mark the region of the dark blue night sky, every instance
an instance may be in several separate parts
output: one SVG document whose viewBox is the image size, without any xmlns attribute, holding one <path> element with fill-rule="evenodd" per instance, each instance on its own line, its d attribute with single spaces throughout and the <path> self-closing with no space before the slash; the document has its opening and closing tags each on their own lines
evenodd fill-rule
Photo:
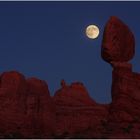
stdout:
<svg viewBox="0 0 140 140">
<path fill-rule="evenodd" d="M 140 72 L 140 6 L 140 2 L 94 2 L 96 1 L 88 2 L 44 2 L 0 2 L 0 73 L 5 71 L 16 70 L 22 73 L 27 77 L 31 77 L 34 76 L 47 81 L 52 96 L 56 90 L 60 88 L 60 83 L 61 79 L 65 79 L 68 84 L 75 81 L 83 82 L 89 92 L 90 96 L 98 102 L 107 103 L 111 102 L 111 75 L 112 69 L 110 65 L 102 60 L 100 53 L 100 48 L 104 26 L 109 17 L 113 15 L 118 17 L 124 21 L 128 25 L 135 35 L 136 41 L 136 53 L 135 57 L 132 61 L 134 71 Z M 90 24 L 96 24 L 100 29 L 100 34 L 98 38 L 94 40 L 88 39 L 85 35 L 85 27 Z"/>
</svg>

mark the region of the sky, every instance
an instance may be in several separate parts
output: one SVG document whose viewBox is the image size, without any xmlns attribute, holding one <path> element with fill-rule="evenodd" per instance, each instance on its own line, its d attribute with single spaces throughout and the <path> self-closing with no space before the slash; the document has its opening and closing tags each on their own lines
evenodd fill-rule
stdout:
<svg viewBox="0 0 140 140">
<path fill-rule="evenodd" d="M 51 95 L 60 88 L 60 82 L 62 78 L 69 84 L 78 81 L 83 83 L 87 89 L 91 97 L 99 103 L 110 103 L 111 99 L 112 67 L 101 58 L 101 46 L 104 27 L 110 16 L 116 16 L 127 24 L 135 35 L 136 45 L 136 51 L 135 56 L 131 62 L 133 65 L 133 71 L 140 72 L 140 26 L 140 2 L 120 2 L 122 1 L 114 2 L 97 2 L 93 1 L 87 2 L 79 2 L 73 1 L 69 2 L 65 1 L 61 2 L 47 2 L 0 2 L 0 72 L 15 70 L 18 71 L 26 76 L 26 78 L 35 77 L 47 81 Z M 86 37 L 85 32 L 86 27 L 91 24 L 96 24 L 100 30 L 99 38 L 92 40 Z"/>
</svg>

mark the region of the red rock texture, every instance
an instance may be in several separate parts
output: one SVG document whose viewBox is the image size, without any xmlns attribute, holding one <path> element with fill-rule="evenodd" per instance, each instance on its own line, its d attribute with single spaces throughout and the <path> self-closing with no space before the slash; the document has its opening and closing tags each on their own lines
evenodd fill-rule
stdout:
<svg viewBox="0 0 140 140">
<path fill-rule="evenodd" d="M 111 17 L 106 26 L 104 32 L 103 40 L 102 45 L 102 55 L 103 59 L 111 64 L 113 68 L 112 77 L 112 92 L 111 90 L 112 97 L 112 101 L 109 108 L 109 113 L 105 127 L 106 131 L 105 129 L 104 137 L 109 138 L 140 138 L 140 74 L 136 73 L 132 71 L 132 65 L 126 62 L 129 60 L 133 57 L 134 53 L 134 37 L 132 33 L 128 27 L 117 18 L 115 17 Z M 116 39 L 114 37 L 115 35 Z"/>
<path fill-rule="evenodd" d="M 109 104 L 100 104 L 91 99 L 84 85 L 79 82 L 75 82 L 69 85 L 63 80 L 61 82 L 61 88 L 55 92 L 55 96 L 51 97 L 46 82 L 35 78 L 26 79 L 22 74 L 15 71 L 5 72 L 0 75 L 0 138 L 123 138 L 140 138 L 140 74 L 132 71 L 132 65 L 127 62 L 134 56 L 134 37 L 126 25 L 116 17 L 111 17 L 105 28 L 103 39 L 102 54 L 103 59 L 111 64 L 113 68 L 112 77 L 112 89 L 111 93 L 112 97 L 112 102 Z M 118 38 L 115 40 L 114 35 Z"/>
<path fill-rule="evenodd" d="M 37 138 L 39 135 L 39 138 L 46 137 L 50 137 L 53 132 L 54 132 L 55 114 L 54 106 L 51 99 L 47 85 L 44 81 L 39 80 L 35 78 L 28 79 L 26 80 L 24 76 L 21 74 L 17 72 L 13 71 L 9 72 L 4 72 L 0 77 L 0 108 L 0 135 L 3 139 L 3 137 L 7 138 L 18 137 Z"/>
<path fill-rule="evenodd" d="M 133 33 L 130 30 L 127 25 L 124 24 L 121 20 L 114 16 L 112 16 L 108 21 L 105 27 L 103 36 L 102 45 L 101 55 L 104 60 L 110 63 L 112 62 L 110 61 L 120 61 L 118 62 L 128 61 L 132 59 L 134 55 L 135 49 L 135 41 Z"/>
<path fill-rule="evenodd" d="M 62 81 L 61 84 L 62 87 L 57 91 L 53 97 L 50 96 L 47 84 L 43 81 L 35 78 L 25 79 L 23 75 L 17 72 L 7 72 L 3 73 L 0 77 L 0 137 L 3 138 L 139 138 L 140 136 L 140 96 L 140 74 L 132 72 L 132 68 L 130 64 L 118 62 L 112 64 L 113 68 L 112 83 L 112 100 L 111 104 L 99 104 L 90 98 L 86 89 L 82 83 L 77 82 L 67 85 L 66 82 Z"/>
<path fill-rule="evenodd" d="M 62 88 L 57 91 L 56 92 L 53 99 L 54 99 L 55 102 L 59 105 L 59 104 L 62 105 L 60 104 L 65 105 L 63 104 L 67 105 L 76 106 L 74 105 L 79 105 L 83 106 L 88 105 L 94 105 L 97 103 L 91 99 L 88 93 L 88 92 L 82 83 L 78 82 L 75 82 L 70 85 L 67 85 L 66 82 L 64 86 L 63 84 L 62 86 L 63 81 L 61 81 Z"/>
<path fill-rule="evenodd" d="M 24 121 L 25 106 L 26 92 L 27 94 L 26 82 L 24 76 L 19 73 L 15 72 L 5 72 L 1 75 L 0 82 L 1 80 L 0 85 L 0 135 L 7 135 L 13 131 L 15 132 L 13 133 L 18 133 L 20 130 L 21 125 L 23 125 Z"/>
<path fill-rule="evenodd" d="M 108 125 L 107 127 L 112 130 L 111 131 L 108 135 L 107 137 L 110 138 L 140 138 L 140 74 L 139 74 L 132 72 L 132 67 L 131 69 L 130 64 L 122 66 L 118 65 L 118 67 L 114 67 L 113 71 L 112 80 L 112 102 L 110 106 L 109 113 L 108 121 Z"/>
<path fill-rule="evenodd" d="M 93 137 L 100 138 L 103 129 L 101 125 L 101 120 L 103 120 L 107 117 L 108 113 L 108 109 L 109 105 L 104 105 L 98 104 L 93 100 L 89 96 L 87 91 L 83 84 L 78 82 L 72 83 L 71 85 L 67 85 L 63 80 L 60 85 L 62 85 L 61 89 L 56 92 L 53 98 L 54 102 L 56 106 L 57 130 L 56 137 L 59 138 L 89 138 Z M 63 83 L 65 83 L 65 84 L 61 84 Z"/>
</svg>

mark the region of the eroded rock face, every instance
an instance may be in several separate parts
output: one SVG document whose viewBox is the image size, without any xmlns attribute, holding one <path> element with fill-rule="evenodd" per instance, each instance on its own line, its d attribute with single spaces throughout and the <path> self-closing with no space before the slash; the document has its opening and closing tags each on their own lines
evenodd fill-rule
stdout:
<svg viewBox="0 0 140 140">
<path fill-rule="evenodd" d="M 26 134 L 28 135 L 26 136 L 31 135 L 33 139 L 34 137 L 41 138 L 51 138 L 51 135 L 54 133 L 55 129 L 55 108 L 52 101 L 48 88 L 48 87 L 45 81 L 37 79 L 38 78 L 31 78 L 27 79 L 28 90 L 28 94 L 26 102 L 27 109 L 26 112 L 26 117 L 30 124 L 32 130 L 32 134 Z M 29 121 L 28 119 L 29 117 Z"/>
<path fill-rule="evenodd" d="M 112 98 L 112 103 L 110 104 L 109 113 L 106 124 L 106 129 L 104 135 L 104 137 L 109 138 L 123 138 L 121 139 L 128 138 L 140 138 L 140 74 L 136 73 L 132 71 L 132 65 L 126 62 L 128 61 L 133 57 L 134 53 L 134 37 L 128 27 L 117 18 L 115 17 L 111 17 L 107 24 L 105 28 L 103 39 L 102 50 L 102 55 L 103 59 L 111 64 L 113 68 L 112 77 L 112 92 L 111 90 Z"/>
<path fill-rule="evenodd" d="M 94 100 L 91 99 L 88 93 L 88 92 L 82 83 L 78 82 L 75 82 L 70 85 L 68 85 L 63 81 L 61 81 L 61 87 L 62 85 L 61 89 L 60 89 L 57 91 L 56 92 L 53 99 L 54 99 L 55 102 L 57 102 L 57 104 L 61 104 L 61 102 L 64 106 L 64 104 L 69 105 L 69 104 L 72 105 L 92 105 L 96 104 Z"/>
<path fill-rule="evenodd" d="M 13 130 L 15 133 L 19 133 L 21 125 L 24 123 L 24 116 L 26 108 L 25 105 L 26 96 L 27 90 L 26 85 L 26 81 L 23 75 L 17 72 L 13 71 L 11 72 L 4 72 L 1 76 L 0 93 L 0 135 L 2 132 L 2 135 L 6 135 L 12 132 Z"/>
<path fill-rule="evenodd" d="M 56 106 L 56 115 L 57 120 L 56 124 L 57 126 L 57 130 L 56 137 L 59 138 L 94 138 L 92 137 L 100 138 L 101 134 L 104 130 L 104 129 L 101 124 L 106 118 L 108 114 L 108 109 L 109 105 L 102 105 L 97 103 L 93 100 L 90 97 L 86 89 L 82 83 L 76 82 L 75 82 L 70 85 L 66 84 L 67 83 L 63 80 L 61 83 L 61 89 L 56 92 L 53 98 L 54 102 Z"/>
<path fill-rule="evenodd" d="M 61 88 L 56 91 L 55 95 L 51 98 L 48 87 L 45 81 L 34 78 L 25 79 L 25 78 L 22 74 L 15 71 L 5 72 L 0 75 L 0 138 L 123 138 L 140 138 L 140 74 L 132 71 L 132 65 L 127 62 L 134 56 L 134 39 L 133 35 L 126 25 L 116 17 L 111 17 L 105 28 L 102 47 L 102 55 L 103 59 L 111 64 L 113 69 L 112 76 L 112 89 L 111 93 L 112 97 L 112 102 L 109 104 L 99 104 L 89 97 L 88 92 L 83 84 L 79 82 L 75 82 L 69 85 L 63 80 L 61 82 Z"/>
<path fill-rule="evenodd" d="M 135 41 L 133 33 L 130 30 L 127 25 L 124 24 L 121 20 L 114 16 L 112 16 L 108 21 L 105 27 L 103 37 L 102 44 L 101 55 L 104 60 L 110 63 L 112 62 L 110 61 L 117 61 L 122 62 L 126 61 L 126 62 L 132 59 L 134 55 L 135 49 Z"/>
<path fill-rule="evenodd" d="M 14 138 L 12 137 L 21 138 L 46 138 L 46 137 L 50 138 L 52 133 L 54 133 L 55 114 L 54 107 L 52 100 L 50 96 L 47 84 L 43 81 L 35 78 L 31 78 L 27 80 L 25 78 L 23 75 L 15 71 L 10 71 L 12 72 L 4 72 L 0 77 L 1 77 L 0 90 L 0 136 L 3 138 Z"/>
<path fill-rule="evenodd" d="M 131 67 L 127 67 L 131 64 L 125 64 L 124 66 L 122 65 L 118 65 L 118 67 L 114 67 L 113 71 L 112 84 L 112 102 L 110 106 L 108 119 L 108 123 L 107 128 L 111 130 L 108 134 L 107 138 L 139 138 L 140 136 L 140 122 L 139 124 L 140 118 L 140 74 L 133 73 Z"/>
</svg>

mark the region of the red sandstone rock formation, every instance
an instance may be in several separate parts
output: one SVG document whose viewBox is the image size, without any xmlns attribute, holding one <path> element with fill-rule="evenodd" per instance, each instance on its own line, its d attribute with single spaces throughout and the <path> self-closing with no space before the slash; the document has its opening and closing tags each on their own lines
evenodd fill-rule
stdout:
<svg viewBox="0 0 140 140">
<path fill-rule="evenodd" d="M 119 66 L 118 67 L 114 67 L 113 72 L 112 92 L 112 102 L 110 106 L 109 113 L 108 121 L 108 125 L 107 127 L 111 129 L 111 131 L 108 135 L 107 137 L 110 138 L 140 138 L 140 122 L 139 124 L 140 118 L 140 74 L 137 74 L 133 72 L 131 67 Z"/>
<path fill-rule="evenodd" d="M 52 102 L 52 100 L 49 94 L 48 88 L 45 82 L 37 79 L 33 78 L 26 80 L 24 76 L 21 74 L 17 72 L 13 71 L 10 72 L 4 72 L 0 77 L 0 130 L 0 135 L 3 137 L 1 138 L 6 137 L 11 138 L 9 137 L 37 138 L 39 135 L 39 138 L 46 137 L 50 137 L 51 135 L 54 131 L 55 117 L 55 113 L 54 106 Z"/>
<path fill-rule="evenodd" d="M 107 118 L 108 112 L 108 105 L 104 105 L 98 104 L 93 100 L 90 98 L 88 93 L 86 89 L 82 83 L 77 82 L 70 84 L 72 85 L 67 85 L 64 80 L 61 83 L 62 88 L 57 91 L 54 96 L 53 99 L 56 106 L 57 130 L 56 137 L 64 138 L 74 138 L 78 137 L 85 138 L 89 138 L 93 137 L 100 138 L 103 128 L 101 125 L 102 121 Z M 64 84 L 62 84 L 63 83 L 65 83 L 65 87 Z"/>
<path fill-rule="evenodd" d="M 108 21 L 105 27 L 103 37 L 102 44 L 102 48 L 101 52 L 102 58 L 106 61 L 110 63 L 112 61 L 120 61 L 118 62 L 128 61 L 133 58 L 135 50 L 134 48 L 135 46 L 135 42 L 133 34 L 130 30 L 127 25 L 124 24 L 121 20 L 116 17 L 112 16 Z"/>
<path fill-rule="evenodd" d="M 108 22 L 105 28 L 102 47 L 102 56 L 104 60 L 110 62 L 113 68 L 112 79 L 112 103 L 110 104 L 109 113 L 105 127 L 106 127 L 106 132 L 104 133 L 104 137 L 109 138 L 140 138 L 140 84 L 140 74 L 139 74 L 132 72 L 132 65 L 126 62 L 131 59 L 134 54 L 134 38 L 131 32 L 125 24 L 115 17 L 112 17 Z M 117 40 L 114 40 L 114 36 L 116 36 Z M 113 29 L 113 24 L 115 27 L 115 29 Z"/>
<path fill-rule="evenodd" d="M 74 106 L 77 105 L 83 106 L 88 105 L 95 105 L 96 103 L 95 101 L 91 99 L 88 93 L 88 92 L 82 83 L 78 82 L 72 83 L 69 87 L 69 84 L 68 86 L 64 81 L 64 80 L 61 81 L 61 85 L 63 87 L 57 91 L 56 92 L 54 96 L 54 100 L 56 103 L 56 104 L 60 105 L 58 104 Z M 62 84 L 63 83 L 64 83 L 66 84 Z"/>
<path fill-rule="evenodd" d="M 104 105 L 96 103 L 89 95 L 88 92 L 82 83 L 76 82 L 69 85 L 63 80 L 61 82 L 61 88 L 55 92 L 54 97 L 50 97 L 50 95 L 47 84 L 44 81 L 34 78 L 25 79 L 23 75 L 15 71 L 5 72 L 0 75 L 0 138 L 140 138 L 140 74 L 136 73 L 132 71 L 132 65 L 127 62 L 134 56 L 134 36 L 125 24 L 116 17 L 111 17 L 105 28 L 102 45 L 102 55 L 103 59 L 111 64 L 113 68 L 112 77 L 112 89 L 111 93 L 112 97 L 112 103 Z"/>
<path fill-rule="evenodd" d="M 19 73 L 15 72 L 5 72 L 1 75 L 0 82 L 1 80 L 0 85 L 0 134 L 4 135 L 8 135 L 12 131 L 15 133 L 19 133 L 20 130 L 22 125 L 24 124 L 25 104 L 27 90 L 26 81 L 24 77 L 24 76 Z"/>
<path fill-rule="evenodd" d="M 29 78 L 31 79 L 27 79 L 28 90 L 28 94 L 26 103 L 27 107 L 26 110 L 27 115 L 26 116 L 28 120 L 29 118 L 29 123 L 31 123 L 30 125 L 33 129 L 33 139 L 36 135 L 37 138 L 38 136 L 41 138 L 45 137 L 50 137 L 53 132 L 54 134 L 55 127 L 54 129 L 55 123 L 55 108 L 53 104 L 52 99 L 51 99 L 47 84 L 43 81 L 35 78 Z"/>
</svg>

